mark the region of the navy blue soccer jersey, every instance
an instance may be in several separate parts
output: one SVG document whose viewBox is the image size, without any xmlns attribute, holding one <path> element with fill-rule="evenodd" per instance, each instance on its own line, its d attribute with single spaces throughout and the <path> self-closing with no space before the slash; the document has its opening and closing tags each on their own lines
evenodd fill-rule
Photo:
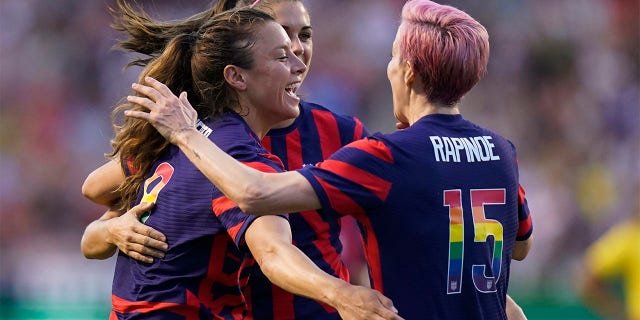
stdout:
<svg viewBox="0 0 640 320">
<path fill-rule="evenodd" d="M 317 166 L 303 168 L 298 171 L 309 180 L 321 201 L 324 210 L 355 217 L 364 227 L 365 252 L 369 263 L 373 287 L 392 299 L 401 316 L 408 319 L 506 319 L 505 305 L 512 248 L 516 239 L 525 240 L 531 233 L 531 222 L 523 191 L 519 184 L 515 147 L 506 139 L 466 120 L 460 115 L 437 115 L 424 117 L 408 128 L 389 134 L 376 134 L 369 138 L 351 143 Z"/>
<path fill-rule="evenodd" d="M 362 138 L 369 134 L 357 118 L 338 115 L 317 104 L 301 101 L 300 106 L 300 115 L 293 124 L 285 128 L 273 129 L 261 140 L 266 149 L 280 158 L 287 170 L 293 170 L 317 163 L 327 158 L 341 147 L 351 142 Z M 307 211 L 289 215 L 289 221 L 292 229 L 293 243 L 325 272 L 349 282 L 349 272 L 340 257 L 342 247 L 339 238 L 341 229 L 339 216 L 322 215 L 315 211 Z M 293 295 L 270 283 L 264 274 L 256 266 L 249 280 L 253 314 L 258 319 L 340 319 L 334 308 L 304 297 Z"/>
<path fill-rule="evenodd" d="M 170 146 L 151 169 L 140 191 L 139 201 L 156 202 L 144 223 L 165 234 L 169 247 L 164 258 L 156 260 L 150 264 L 139 262 L 122 253 L 118 254 L 112 290 L 112 319 L 241 319 L 250 318 L 247 304 L 242 291 L 246 287 L 251 267 L 255 263 L 243 241 L 244 232 L 256 217 L 244 213 L 215 187 L 189 160 L 176 146 Z M 242 118 L 235 114 L 229 113 L 198 124 L 199 131 L 236 159 L 251 167 L 268 172 L 278 172 L 283 170 L 281 162 L 265 150 Z"/>
</svg>

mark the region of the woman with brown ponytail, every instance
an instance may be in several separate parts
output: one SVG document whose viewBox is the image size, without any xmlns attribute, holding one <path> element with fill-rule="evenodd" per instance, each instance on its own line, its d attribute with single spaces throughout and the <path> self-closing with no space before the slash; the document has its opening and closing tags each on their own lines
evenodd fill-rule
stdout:
<svg viewBox="0 0 640 320">
<path fill-rule="evenodd" d="M 299 104 L 300 113 L 298 117 L 285 120 L 268 132 L 261 142 L 266 149 L 281 159 L 286 170 L 300 169 L 304 163 L 318 163 L 340 147 L 368 135 L 368 131 L 357 118 L 337 114 L 320 105 L 301 100 Z M 150 262 L 155 258 L 162 258 L 167 245 L 165 235 L 146 225 L 130 214 L 120 215 L 118 211 L 109 211 L 106 216 L 90 224 L 85 231 L 82 244 L 83 252 L 94 258 L 108 258 L 115 252 L 116 246 L 123 252 L 131 257 Z M 352 232 L 359 238 L 359 231 L 344 228 L 343 220 L 353 218 L 328 215 L 313 210 L 289 216 L 295 245 L 323 271 L 346 281 L 351 281 L 349 271 L 343 260 L 343 244 L 340 238 L 341 232 Z M 164 22 L 156 21 L 147 15 L 129 13 L 116 20 L 115 28 L 129 36 L 119 45 L 123 49 L 153 57 L 158 56 L 172 37 L 182 33 L 191 33 L 217 12 L 250 5 L 255 1 L 220 0 L 212 7 L 187 19 Z M 335 309 L 314 300 L 294 295 L 271 283 L 259 268 L 254 268 L 249 281 L 252 313 L 258 319 L 340 319 L 339 313 Z M 307 74 L 313 54 L 313 33 L 309 14 L 301 0 L 262 0 L 255 4 L 254 8 L 273 14 L 277 22 L 282 25 L 291 40 L 293 53 L 304 62 L 307 68 L 301 76 L 303 81 Z M 111 201 L 112 191 L 125 179 L 118 161 L 112 161 L 90 175 L 84 186 L 85 194 L 92 200 L 105 204 L 104 195 Z M 351 250 L 362 250 L 360 240 L 355 239 Z M 359 260 L 359 267 L 367 278 L 366 262 Z M 151 59 L 140 59 L 133 64 L 146 65 Z M 114 181 L 107 185 L 104 181 Z M 113 190 L 103 190 L 106 186 Z"/>
<path fill-rule="evenodd" d="M 268 278 L 286 290 L 321 301 L 337 309 L 342 317 L 352 319 L 400 319 L 393 310 L 392 302 L 380 294 L 367 288 L 353 286 L 322 271 L 291 243 L 291 231 L 287 220 L 281 215 L 257 218 L 244 213 L 201 174 L 179 149 L 171 145 L 143 120 L 125 119 L 122 124 L 115 125 L 116 132 L 111 155 L 121 163 L 126 178 L 118 190 L 120 210 L 131 209 L 136 217 L 141 215 L 146 225 L 166 235 L 168 247 L 163 257 L 150 263 L 137 260 L 120 252 L 117 259 L 112 292 L 112 319 L 170 319 L 252 319 L 242 292 L 255 258 Z M 178 34 L 167 43 L 162 52 L 149 60 L 140 77 L 140 83 L 144 83 L 152 77 L 163 81 L 171 92 L 182 93 L 179 99 L 190 99 L 198 116 L 199 132 L 244 164 L 264 172 L 278 172 L 283 170 L 281 163 L 260 145 L 259 140 L 276 124 L 299 115 L 299 99 L 295 93 L 306 67 L 291 50 L 291 43 L 283 28 L 269 15 L 257 10 L 245 8 L 213 15 L 194 32 Z M 114 114 L 132 110 L 145 110 L 130 103 L 123 103 L 116 108 Z M 137 13 L 119 2 L 118 8 L 125 20 Z"/>
</svg>

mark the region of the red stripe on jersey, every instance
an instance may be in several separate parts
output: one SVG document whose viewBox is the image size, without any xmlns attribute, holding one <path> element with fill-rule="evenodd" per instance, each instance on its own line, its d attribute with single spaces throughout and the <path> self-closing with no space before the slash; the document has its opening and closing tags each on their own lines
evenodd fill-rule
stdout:
<svg viewBox="0 0 640 320">
<path fill-rule="evenodd" d="M 343 264 L 335 247 L 331 245 L 330 235 L 331 236 L 329 224 L 324 221 L 319 213 L 314 210 L 301 212 L 300 215 L 314 231 L 314 232 L 318 238 L 312 241 L 317 249 L 321 252 L 324 261 L 329 264 L 334 273 L 336 273 L 339 277 L 347 282 L 350 280 L 348 270 Z"/>
<path fill-rule="evenodd" d="M 217 217 L 218 216 L 219 216 L 225 212 L 233 208 L 237 207 L 237 204 L 225 196 L 224 195 L 220 197 L 212 200 L 212 209 Z"/>
<path fill-rule="evenodd" d="M 344 215 L 361 216 L 365 214 L 365 211 L 354 201 L 350 197 L 334 186 L 328 183 L 324 180 L 318 177 L 316 177 L 318 181 L 323 188 L 328 197 L 329 203 L 332 208 L 339 213 Z"/>
<path fill-rule="evenodd" d="M 327 159 L 332 154 L 342 146 L 340 139 L 340 134 L 337 122 L 334 116 L 330 112 L 318 110 L 311 110 L 319 136 L 320 145 L 323 159 Z"/>
<path fill-rule="evenodd" d="M 288 292 L 282 289 L 274 284 L 271 288 L 272 289 L 273 305 L 273 319 L 286 319 L 290 317 L 295 314 L 294 303 L 294 296 Z"/>
<path fill-rule="evenodd" d="M 381 141 L 369 139 L 363 139 L 350 143 L 347 147 L 359 149 L 372 155 L 373 156 L 389 163 L 393 163 L 393 156 L 389 148 Z"/>
<path fill-rule="evenodd" d="M 227 229 L 227 233 L 231 236 L 231 238 L 235 240 L 237 236 L 238 233 L 244 224 L 244 221 L 237 224 L 233 227 Z"/>
<path fill-rule="evenodd" d="M 529 215 L 526 220 L 519 221 L 518 230 L 517 236 L 520 237 L 525 235 L 529 233 L 531 229 L 532 225 L 531 216 Z"/>
<path fill-rule="evenodd" d="M 519 237 L 524 236 L 531 232 L 532 224 L 531 215 L 525 210 L 529 210 L 528 209 L 525 204 L 526 202 L 525 192 L 524 188 L 520 184 L 518 194 L 519 223 L 517 236 Z M 524 214 L 526 217 L 523 218 Z"/>
<path fill-rule="evenodd" d="M 359 140 L 363 138 L 364 128 L 363 124 L 361 122 L 358 118 L 354 117 L 355 124 L 354 133 L 354 137 L 353 139 L 354 141 Z"/>
<path fill-rule="evenodd" d="M 245 311 L 245 304 L 244 297 L 240 295 L 225 295 L 214 299 L 212 292 L 213 283 L 219 283 L 231 287 L 237 285 L 240 279 L 238 273 L 227 273 L 223 270 L 225 259 L 220 256 L 221 253 L 225 252 L 231 240 L 223 236 L 216 236 L 211 247 L 211 251 L 206 278 L 201 281 L 199 286 L 198 293 L 202 304 L 206 305 L 214 314 L 218 315 L 224 313 L 231 312 L 233 319 L 243 319 Z M 232 306 L 238 306 L 230 311 L 227 309 Z M 226 258 L 236 258 L 233 256 L 227 255 Z"/>
<path fill-rule="evenodd" d="M 260 162 L 241 162 L 244 164 L 250 167 L 263 172 L 278 172 L 277 170 L 270 166 L 264 163 Z M 261 154 L 261 156 L 263 156 L 267 157 L 271 154 Z M 282 164 L 278 158 L 272 155 L 270 155 L 276 158 L 280 164 Z"/>
<path fill-rule="evenodd" d="M 264 148 L 270 152 L 272 152 L 271 145 L 271 137 L 267 135 L 260 141 L 260 142 Z"/>
<path fill-rule="evenodd" d="M 229 199 L 225 195 L 220 197 L 212 200 L 212 209 L 214 213 L 219 218 L 221 215 L 229 210 L 237 207 L 237 204 Z M 227 229 L 227 233 L 234 239 L 236 238 L 237 234 L 240 230 L 243 225 L 243 221 L 231 228 Z"/>
<path fill-rule="evenodd" d="M 372 288 L 384 294 L 381 271 L 380 254 L 379 248 L 376 236 L 369 217 L 361 216 L 356 218 L 363 226 L 366 231 L 366 239 L 363 240 L 365 244 L 364 249 L 366 260 L 369 266 L 369 273 L 372 280 Z"/>
<path fill-rule="evenodd" d="M 299 130 L 297 128 L 286 135 L 286 150 L 287 162 L 289 170 L 293 170 L 293 168 L 302 168 L 303 164 L 302 155 L 302 150 L 300 134 Z"/>
<path fill-rule="evenodd" d="M 200 301 L 191 292 L 187 291 L 186 294 L 186 304 L 181 304 L 170 302 L 160 302 L 138 301 L 129 301 L 121 298 L 115 295 L 112 295 L 112 305 L 113 311 L 121 313 L 147 313 L 162 310 L 184 316 L 186 320 L 197 320 L 199 317 Z"/>
<path fill-rule="evenodd" d="M 520 205 L 524 204 L 525 196 L 525 192 L 524 188 L 520 185 L 519 184 L 518 195 L 518 204 L 520 204 Z"/>
<path fill-rule="evenodd" d="M 383 201 L 385 201 L 388 195 L 392 185 L 392 183 L 376 175 L 345 162 L 330 159 L 318 164 L 318 167 L 327 169 L 331 172 L 350 180 L 364 187 L 374 193 L 377 197 Z"/>
</svg>

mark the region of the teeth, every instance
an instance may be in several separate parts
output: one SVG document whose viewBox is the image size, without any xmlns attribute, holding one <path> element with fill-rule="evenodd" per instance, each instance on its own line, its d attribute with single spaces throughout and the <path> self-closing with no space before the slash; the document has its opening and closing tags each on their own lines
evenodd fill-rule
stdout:
<svg viewBox="0 0 640 320">
<path fill-rule="evenodd" d="M 292 93 L 295 93 L 297 90 L 297 85 L 295 84 L 293 84 L 288 86 L 284 89 Z"/>
</svg>

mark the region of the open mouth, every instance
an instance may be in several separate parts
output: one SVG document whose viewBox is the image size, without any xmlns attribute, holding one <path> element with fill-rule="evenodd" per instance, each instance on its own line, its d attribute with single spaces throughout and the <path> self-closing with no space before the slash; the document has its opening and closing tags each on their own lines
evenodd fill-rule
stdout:
<svg viewBox="0 0 640 320">
<path fill-rule="evenodd" d="M 285 91 L 287 94 L 288 95 L 294 98 L 298 98 L 298 97 L 296 93 L 299 87 L 300 83 L 301 82 L 297 82 L 289 84 L 285 87 Z"/>
</svg>

